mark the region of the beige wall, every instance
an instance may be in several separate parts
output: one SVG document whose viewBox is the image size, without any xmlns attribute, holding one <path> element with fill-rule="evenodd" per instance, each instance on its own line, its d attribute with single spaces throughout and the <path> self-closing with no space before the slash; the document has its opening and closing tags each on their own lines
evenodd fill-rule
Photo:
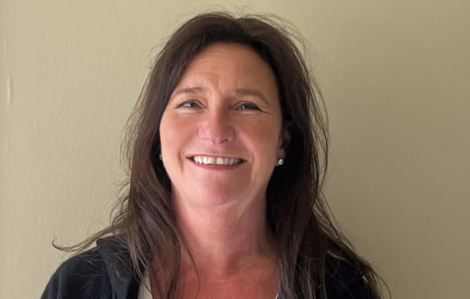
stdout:
<svg viewBox="0 0 470 299">
<path fill-rule="evenodd" d="M 376 1 L 372 0 L 342 1 L 298 0 L 293 6 L 284 1 L 260 0 L 244 3 L 258 11 L 269 11 L 291 20 L 303 33 L 310 44 L 315 72 L 323 91 L 330 114 L 332 149 L 330 173 L 327 194 L 336 215 L 361 252 L 375 265 L 388 283 L 395 298 L 468 298 L 470 291 L 470 158 L 470 55 L 470 1 Z M 186 16 L 204 6 L 202 2 L 175 0 L 167 1 L 84 0 L 78 1 L 50 0 L 1 0 L 0 9 L 0 298 L 38 298 L 51 274 L 66 256 L 50 245 L 54 238 L 62 243 L 72 244 L 105 225 L 122 175 L 119 164 L 119 149 L 125 121 L 138 95 L 157 45 Z"/>
</svg>

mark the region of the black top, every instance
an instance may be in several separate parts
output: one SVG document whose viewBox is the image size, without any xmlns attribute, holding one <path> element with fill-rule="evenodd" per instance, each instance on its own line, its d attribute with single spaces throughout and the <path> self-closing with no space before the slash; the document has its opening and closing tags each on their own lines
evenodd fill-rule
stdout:
<svg viewBox="0 0 470 299">
<path fill-rule="evenodd" d="M 67 260 L 59 267 L 50 280 L 43 294 L 41 299 L 137 299 L 140 282 L 132 266 L 129 252 L 115 240 L 108 238 L 98 240 L 97 247 L 82 253 Z M 374 299 L 365 282 L 355 268 L 335 258 L 327 268 L 326 283 L 328 299 Z"/>
</svg>

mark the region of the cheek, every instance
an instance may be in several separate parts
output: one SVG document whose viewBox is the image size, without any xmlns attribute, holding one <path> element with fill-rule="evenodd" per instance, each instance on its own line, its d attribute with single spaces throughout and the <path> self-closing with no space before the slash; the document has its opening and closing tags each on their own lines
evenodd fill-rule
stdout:
<svg viewBox="0 0 470 299">
<path fill-rule="evenodd" d="M 167 153 L 169 149 L 167 148 L 172 144 L 171 140 L 171 136 L 175 135 L 172 131 L 174 130 L 173 125 L 172 127 L 171 122 L 169 122 L 168 118 L 169 117 L 164 114 L 160 125 L 160 130 L 161 150 L 162 156 L 166 156 Z"/>
<path fill-rule="evenodd" d="M 181 152 L 183 148 L 183 142 L 188 139 L 188 134 L 190 134 L 190 127 L 173 115 L 164 114 L 160 126 L 161 152 L 163 159 L 163 161 L 167 164 L 178 156 Z"/>
<path fill-rule="evenodd" d="M 264 123 L 260 122 L 247 128 L 251 137 L 250 140 L 251 146 L 254 153 L 261 158 L 261 161 L 264 161 L 269 164 L 272 162 L 271 160 L 276 158 L 279 142 L 279 130 L 281 129 L 276 127 L 278 126 L 273 126 L 272 123 Z"/>
</svg>

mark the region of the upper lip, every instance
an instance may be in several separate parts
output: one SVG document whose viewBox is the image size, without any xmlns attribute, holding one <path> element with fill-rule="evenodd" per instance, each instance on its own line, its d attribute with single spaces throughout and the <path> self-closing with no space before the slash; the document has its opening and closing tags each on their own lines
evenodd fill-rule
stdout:
<svg viewBox="0 0 470 299">
<path fill-rule="evenodd" d="M 244 162 L 247 160 L 243 158 L 231 155 L 217 154 L 189 154 L 191 155 L 187 155 L 187 158 L 191 159 L 194 157 L 210 157 L 217 158 L 238 159 L 242 161 L 240 162 Z"/>
</svg>

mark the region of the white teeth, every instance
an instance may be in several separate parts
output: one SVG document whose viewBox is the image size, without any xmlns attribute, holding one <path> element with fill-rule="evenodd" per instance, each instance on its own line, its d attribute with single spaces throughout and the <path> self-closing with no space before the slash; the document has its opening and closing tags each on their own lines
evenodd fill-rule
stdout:
<svg viewBox="0 0 470 299">
<path fill-rule="evenodd" d="M 241 159 L 231 158 L 210 157 L 209 157 L 195 156 L 191 159 L 197 163 L 201 164 L 214 165 L 212 164 L 221 165 L 232 165 L 241 163 Z"/>
</svg>

